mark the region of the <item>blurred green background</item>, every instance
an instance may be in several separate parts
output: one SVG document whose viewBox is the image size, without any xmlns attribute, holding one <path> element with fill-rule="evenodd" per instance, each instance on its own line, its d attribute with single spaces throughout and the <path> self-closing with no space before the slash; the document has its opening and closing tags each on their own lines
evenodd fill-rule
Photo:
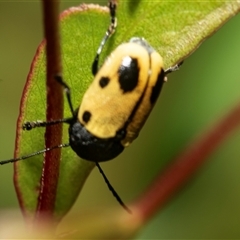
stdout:
<svg viewBox="0 0 240 240">
<path fill-rule="evenodd" d="M 150 182 L 167 161 L 179 153 L 196 136 L 222 116 L 239 101 L 240 83 L 240 46 L 239 42 L 240 36 L 239 28 L 240 24 L 240 16 L 238 15 L 231 20 L 209 39 L 202 44 L 199 49 L 186 60 L 180 71 L 171 75 L 168 82 L 164 87 L 158 103 L 137 140 L 119 157 L 113 161 L 102 164 L 106 174 L 117 191 L 126 202 L 136 198 Z M 158 214 L 149 223 L 139 234 L 138 238 L 176 238 L 240 238 L 239 220 L 240 216 L 240 146 L 240 131 L 238 130 L 212 155 L 207 163 L 179 195 Z M 0 159 L 7 159 L 13 156 L 15 133 L 15 128 L 21 94 L 35 51 L 42 38 L 41 7 L 39 1 L 20 1 L 8 2 L 0 1 Z M 94 170 L 90 176 L 81 194 L 69 215 L 77 209 L 85 209 L 97 206 L 113 206 L 117 205 L 98 172 Z M 13 167 L 10 165 L 0 166 L 0 210 L 19 207 L 12 182 Z M 61 8 L 62 10 L 80 3 L 75 1 L 63 1 Z"/>
</svg>

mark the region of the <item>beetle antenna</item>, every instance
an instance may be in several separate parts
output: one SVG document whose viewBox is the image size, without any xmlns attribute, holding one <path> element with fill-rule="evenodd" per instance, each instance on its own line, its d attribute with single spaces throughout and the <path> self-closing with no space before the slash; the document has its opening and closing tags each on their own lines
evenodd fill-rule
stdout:
<svg viewBox="0 0 240 240">
<path fill-rule="evenodd" d="M 60 119 L 48 121 L 43 121 L 39 120 L 30 122 L 31 121 L 24 122 L 22 126 L 22 129 L 25 130 L 32 130 L 34 128 L 41 127 L 45 127 L 51 125 L 53 125 L 61 123 L 67 123 L 69 124 L 72 119 L 73 118 L 62 118 L 64 119 Z"/>
<path fill-rule="evenodd" d="M 67 123 L 69 124 L 71 122 L 72 118 L 64 118 L 62 119 L 53 120 L 49 121 L 41 121 L 39 120 L 30 122 L 26 122 L 22 125 L 22 129 L 25 130 L 32 130 L 33 128 L 40 127 L 44 127 L 61 123 Z M 75 115 L 71 99 L 71 92 L 70 88 L 67 84 L 63 79 L 61 75 L 60 74 L 54 76 L 55 80 L 61 85 L 62 85 L 66 94 L 67 99 L 71 113 L 74 118 Z"/>
<path fill-rule="evenodd" d="M 73 117 L 75 115 L 74 112 L 74 111 L 71 99 L 71 92 L 70 88 L 67 84 L 63 79 L 61 75 L 55 75 L 55 79 L 58 83 L 62 85 L 66 94 L 67 100 Z"/>
<path fill-rule="evenodd" d="M 66 147 L 68 147 L 71 145 L 68 143 L 64 144 L 57 145 L 49 148 L 48 148 L 41 150 L 31 154 L 27 155 L 17 158 L 15 158 L 7 160 L 0 161 L 0 165 L 7 164 L 7 163 L 11 163 L 26 159 L 27 159 L 34 156 L 39 155 L 46 152 L 50 151 L 54 149 Z"/>
<path fill-rule="evenodd" d="M 110 0 L 108 6 L 109 6 L 110 18 L 110 24 L 102 40 L 98 49 L 94 60 L 92 64 L 92 74 L 95 76 L 98 70 L 99 57 L 102 51 L 104 46 L 111 35 L 114 33 L 117 26 L 116 9 L 117 5 L 115 1 L 113 0 L 112 1 Z"/>
<path fill-rule="evenodd" d="M 116 198 L 119 203 L 128 213 L 132 213 L 132 212 L 124 203 L 113 187 L 110 183 L 108 179 L 100 166 L 98 162 L 96 162 L 96 165 L 99 171 L 103 177 L 109 189 L 112 193 L 115 198 Z"/>
</svg>

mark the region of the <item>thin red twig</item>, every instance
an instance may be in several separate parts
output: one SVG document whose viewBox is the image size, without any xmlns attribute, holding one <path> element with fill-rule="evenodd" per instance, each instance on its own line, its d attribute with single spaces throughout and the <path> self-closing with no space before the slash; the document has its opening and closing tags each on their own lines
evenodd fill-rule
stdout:
<svg viewBox="0 0 240 240">
<path fill-rule="evenodd" d="M 185 150 L 177 157 L 172 162 L 164 171 L 160 173 L 155 180 L 143 194 L 132 205 L 140 214 L 142 217 L 142 221 L 145 222 L 168 202 L 173 195 L 190 179 L 207 159 L 228 136 L 233 130 L 240 126 L 240 104 L 239 104 L 209 130 L 205 132 L 202 136 L 198 138 Z"/>
<path fill-rule="evenodd" d="M 63 117 L 63 94 L 62 87 L 58 84 L 56 82 L 54 78 L 55 75 L 62 72 L 60 43 L 59 24 L 59 1 L 55 0 L 42 0 L 43 7 L 44 25 L 44 32 L 46 40 L 47 82 L 46 84 L 47 88 L 47 120 L 60 119 Z M 59 173 L 60 161 L 60 157 L 61 153 L 60 149 L 55 149 L 57 150 L 47 152 L 45 155 L 45 159 L 42 172 L 41 185 L 35 221 L 41 223 L 41 219 L 46 217 L 50 220 L 54 220 L 54 208 L 56 196 Z M 62 128 L 61 124 L 46 127 L 45 140 L 46 147 L 56 146 L 61 143 L 62 135 Z"/>
</svg>

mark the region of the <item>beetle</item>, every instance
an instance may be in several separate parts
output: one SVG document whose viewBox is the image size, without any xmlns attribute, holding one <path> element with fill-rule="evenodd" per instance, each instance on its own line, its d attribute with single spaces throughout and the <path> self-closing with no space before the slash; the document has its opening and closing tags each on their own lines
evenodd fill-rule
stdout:
<svg viewBox="0 0 240 240">
<path fill-rule="evenodd" d="M 69 135 L 69 141 L 72 148 L 81 158 L 96 162 L 111 160 L 117 156 L 136 138 L 150 113 L 159 95 L 166 74 L 163 68 L 163 61 L 160 55 L 142 38 L 133 38 L 127 43 L 123 43 L 114 50 L 97 73 L 92 83 L 84 95 L 82 102 L 70 122 Z"/>
</svg>

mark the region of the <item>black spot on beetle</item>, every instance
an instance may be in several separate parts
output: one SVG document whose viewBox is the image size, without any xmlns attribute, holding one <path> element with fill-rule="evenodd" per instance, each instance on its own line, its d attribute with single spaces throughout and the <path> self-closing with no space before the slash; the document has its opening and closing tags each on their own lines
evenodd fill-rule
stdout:
<svg viewBox="0 0 240 240">
<path fill-rule="evenodd" d="M 152 89 L 152 94 L 151 92 L 150 100 L 151 104 L 154 104 L 156 101 L 160 93 L 164 80 L 164 70 L 162 69 L 159 75 L 158 74 L 158 78 L 157 81 L 155 85 Z"/>
<path fill-rule="evenodd" d="M 103 88 L 107 86 L 110 81 L 111 80 L 107 77 L 101 77 L 100 81 L 99 79 L 99 84 L 101 88 Z"/>
<path fill-rule="evenodd" d="M 91 113 L 88 111 L 86 111 L 84 112 L 82 117 L 84 122 L 87 123 L 88 123 L 91 117 Z"/>
<path fill-rule="evenodd" d="M 136 87 L 138 83 L 139 77 L 139 71 L 138 60 L 130 57 L 131 56 L 128 56 L 124 57 L 120 67 L 118 71 L 119 77 L 120 88 L 122 89 L 124 93 L 133 91 Z"/>
</svg>

